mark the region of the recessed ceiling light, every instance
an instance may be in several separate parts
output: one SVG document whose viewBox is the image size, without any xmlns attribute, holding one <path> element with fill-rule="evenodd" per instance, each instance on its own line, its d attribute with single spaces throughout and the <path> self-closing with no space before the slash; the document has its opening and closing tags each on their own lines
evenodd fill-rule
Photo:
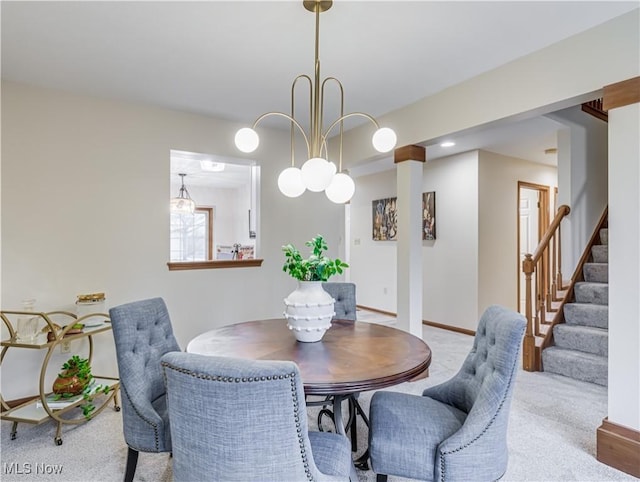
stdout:
<svg viewBox="0 0 640 482">
<path fill-rule="evenodd" d="M 203 171 L 214 172 L 220 172 L 224 170 L 225 168 L 225 164 L 223 163 L 216 162 L 209 160 L 201 160 L 200 162 L 201 168 Z"/>
<path fill-rule="evenodd" d="M 455 145 L 455 142 L 449 141 L 445 141 L 440 144 L 441 147 L 451 147 Z"/>
</svg>

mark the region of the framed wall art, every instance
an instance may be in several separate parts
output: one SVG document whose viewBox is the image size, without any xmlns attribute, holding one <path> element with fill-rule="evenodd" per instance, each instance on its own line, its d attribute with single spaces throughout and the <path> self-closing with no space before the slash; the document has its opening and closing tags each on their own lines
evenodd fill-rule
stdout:
<svg viewBox="0 0 640 482">
<path fill-rule="evenodd" d="M 422 210 L 423 214 L 422 219 L 422 240 L 436 240 L 436 230 L 435 191 L 431 192 L 426 192 L 422 194 Z"/>
<path fill-rule="evenodd" d="M 391 197 L 372 201 L 372 237 L 374 241 L 379 241 L 396 240 L 397 232 L 397 197 Z"/>
</svg>

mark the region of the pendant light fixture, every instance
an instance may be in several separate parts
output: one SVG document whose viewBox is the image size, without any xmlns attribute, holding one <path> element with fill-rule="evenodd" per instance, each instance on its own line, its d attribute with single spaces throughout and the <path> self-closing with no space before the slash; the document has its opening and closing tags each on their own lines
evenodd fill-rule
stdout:
<svg viewBox="0 0 640 482">
<path fill-rule="evenodd" d="M 186 187 L 185 188 L 184 181 L 185 173 L 180 173 L 177 175 L 181 176 L 181 185 L 178 196 L 171 199 L 170 204 L 170 208 L 172 212 L 184 214 L 193 214 L 195 210 L 195 202 L 191 198 Z"/>
<path fill-rule="evenodd" d="M 306 0 L 302 2 L 305 9 L 315 14 L 315 74 L 313 80 L 310 75 L 300 74 L 294 80 L 291 87 L 291 113 L 269 112 L 258 117 L 251 128 L 247 127 L 240 129 L 235 136 L 235 142 L 238 149 L 246 153 L 253 152 L 259 146 L 259 137 L 255 129 L 264 118 L 272 116 L 279 116 L 291 121 L 291 166 L 283 170 L 278 179 L 278 187 L 285 196 L 298 198 L 306 189 L 316 192 L 324 191 L 328 198 L 335 203 L 349 202 L 355 191 L 354 181 L 342 167 L 343 121 L 350 117 L 363 117 L 373 123 L 376 129 L 372 139 L 373 147 L 380 152 L 389 152 L 395 147 L 397 139 L 394 131 L 386 127 L 381 128 L 376 120 L 368 114 L 360 112 L 344 113 L 344 94 L 343 87 L 339 80 L 333 77 L 326 77 L 321 83 L 319 53 L 319 25 L 320 13 L 332 8 L 333 0 Z M 299 79 L 309 84 L 310 129 L 308 134 L 295 117 L 294 92 Z M 334 82 L 338 85 L 340 105 L 340 116 L 323 130 L 323 118 L 325 85 L 330 82 Z M 296 167 L 294 152 L 294 134 L 297 130 L 302 136 L 307 148 L 307 159 L 301 168 Z M 337 125 L 339 129 L 338 166 L 328 160 L 328 146 L 329 135 Z"/>
</svg>

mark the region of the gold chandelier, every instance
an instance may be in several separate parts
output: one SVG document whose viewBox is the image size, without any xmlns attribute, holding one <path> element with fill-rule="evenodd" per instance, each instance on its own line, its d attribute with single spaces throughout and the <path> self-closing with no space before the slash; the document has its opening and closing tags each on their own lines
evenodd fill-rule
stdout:
<svg viewBox="0 0 640 482">
<path fill-rule="evenodd" d="M 304 0 L 303 4 L 305 9 L 315 14 L 315 73 L 313 79 L 305 74 L 298 75 L 294 80 L 291 87 L 291 113 L 269 112 L 258 117 L 251 128 L 246 127 L 239 130 L 235 136 L 235 142 L 238 149 L 246 153 L 253 152 L 259 146 L 259 137 L 255 129 L 262 120 L 271 116 L 285 117 L 291 124 L 291 166 L 282 171 L 278 179 L 278 185 L 281 192 L 287 197 L 298 197 L 307 189 L 314 192 L 324 191 L 328 198 L 335 203 L 344 203 L 349 201 L 355 192 L 355 185 L 353 180 L 342 168 L 343 121 L 351 117 L 364 117 L 373 123 L 376 129 L 372 139 L 373 147 L 380 152 L 389 152 L 395 147 L 397 139 L 394 131 L 386 127 L 381 128 L 375 118 L 368 114 L 360 112 L 344 113 L 344 94 L 343 87 L 339 80 L 330 76 L 320 82 L 319 39 L 319 21 L 321 13 L 331 8 L 333 0 Z M 309 85 L 310 129 L 308 135 L 295 116 L 294 93 L 297 82 L 303 78 Z M 340 116 L 323 130 L 324 91 L 327 82 L 336 82 L 340 96 Z M 301 133 L 307 148 L 307 160 L 300 169 L 295 166 L 294 145 L 294 131 Z M 328 136 L 336 126 L 339 126 L 338 166 L 328 160 Z"/>
</svg>

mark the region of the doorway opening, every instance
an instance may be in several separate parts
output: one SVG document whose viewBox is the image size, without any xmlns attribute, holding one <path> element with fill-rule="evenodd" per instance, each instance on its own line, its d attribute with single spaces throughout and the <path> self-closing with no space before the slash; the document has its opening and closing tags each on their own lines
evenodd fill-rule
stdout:
<svg viewBox="0 0 640 482">
<path fill-rule="evenodd" d="M 518 297 L 517 304 L 519 313 L 525 314 L 525 280 L 522 268 L 522 263 L 526 254 L 533 254 L 549 225 L 550 221 L 549 207 L 550 203 L 550 187 L 526 182 L 518 181 L 517 234 L 517 248 L 518 258 L 517 275 Z M 532 276 L 532 286 L 537 286 L 534 272 Z M 543 291 L 537 293 L 536 297 L 542 296 Z M 549 259 L 543 259 L 543 263 L 548 263 Z"/>
</svg>

